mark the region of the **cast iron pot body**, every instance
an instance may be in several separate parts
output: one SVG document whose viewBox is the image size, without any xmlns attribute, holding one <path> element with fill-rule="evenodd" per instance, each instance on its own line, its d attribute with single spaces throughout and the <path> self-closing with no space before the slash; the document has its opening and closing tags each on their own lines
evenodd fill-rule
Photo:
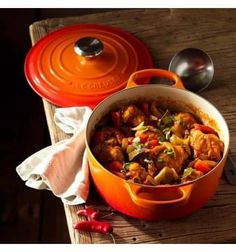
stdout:
<svg viewBox="0 0 236 252">
<path fill-rule="evenodd" d="M 157 221 L 165 219 L 176 219 L 190 214 L 202 207 L 214 194 L 217 189 L 226 160 L 229 147 L 229 131 L 226 122 L 221 114 L 210 102 L 198 95 L 184 89 L 183 85 L 177 75 L 168 71 L 157 69 L 146 69 L 135 73 L 131 76 L 128 82 L 127 88 L 112 95 L 101 102 L 93 111 L 89 119 L 86 130 L 86 146 L 91 176 L 97 190 L 104 200 L 112 207 L 122 213 L 135 218 L 151 221 Z M 96 159 L 92 153 L 90 147 L 90 141 L 96 125 L 106 113 L 112 110 L 117 109 L 126 104 L 130 104 L 134 101 L 141 100 L 151 100 L 154 99 L 161 99 L 174 102 L 175 106 L 179 107 L 179 111 L 189 111 L 202 119 L 207 124 L 215 128 L 224 144 L 224 151 L 222 159 L 215 168 L 205 175 L 196 180 L 184 184 L 174 185 L 168 185 L 150 186 L 133 183 L 125 180 L 113 174 L 103 167 Z M 155 84 L 137 86 L 135 83 L 137 79 L 152 76 L 167 78 L 175 82 L 174 86 Z"/>
</svg>

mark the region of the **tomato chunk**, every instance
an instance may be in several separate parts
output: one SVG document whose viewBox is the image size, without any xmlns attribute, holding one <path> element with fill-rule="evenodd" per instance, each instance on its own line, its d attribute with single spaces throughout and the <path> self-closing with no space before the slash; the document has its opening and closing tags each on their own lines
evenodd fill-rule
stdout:
<svg viewBox="0 0 236 252">
<path fill-rule="evenodd" d="M 148 137 L 148 135 L 144 134 L 142 134 L 139 136 L 140 140 L 141 143 L 145 143 L 147 141 Z"/>
<path fill-rule="evenodd" d="M 194 168 L 199 171 L 203 172 L 205 174 L 211 170 L 211 166 L 206 162 L 202 160 L 197 160 L 194 165 Z"/>
</svg>

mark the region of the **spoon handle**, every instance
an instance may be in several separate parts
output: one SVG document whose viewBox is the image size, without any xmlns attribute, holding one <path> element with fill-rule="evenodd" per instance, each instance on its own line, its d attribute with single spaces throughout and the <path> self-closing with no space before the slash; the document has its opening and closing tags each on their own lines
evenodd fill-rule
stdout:
<svg viewBox="0 0 236 252">
<path fill-rule="evenodd" d="M 224 174 L 226 179 L 228 183 L 232 185 L 236 185 L 236 167 L 231 157 L 230 156 L 229 154 L 224 168 Z"/>
</svg>

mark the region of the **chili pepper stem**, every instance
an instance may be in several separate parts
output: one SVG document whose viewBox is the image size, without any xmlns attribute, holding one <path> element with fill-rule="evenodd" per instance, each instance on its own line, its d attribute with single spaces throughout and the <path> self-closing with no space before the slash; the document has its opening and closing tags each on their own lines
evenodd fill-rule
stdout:
<svg viewBox="0 0 236 252">
<path fill-rule="evenodd" d="M 113 242 L 113 244 L 117 244 L 116 243 L 115 239 L 112 233 L 109 233 L 109 235 L 111 238 Z"/>
<path fill-rule="evenodd" d="M 110 212 L 112 213 L 109 213 L 103 216 L 99 216 L 101 217 L 98 219 L 102 219 L 105 218 L 109 216 L 111 216 L 115 213 L 114 212 Z"/>
</svg>

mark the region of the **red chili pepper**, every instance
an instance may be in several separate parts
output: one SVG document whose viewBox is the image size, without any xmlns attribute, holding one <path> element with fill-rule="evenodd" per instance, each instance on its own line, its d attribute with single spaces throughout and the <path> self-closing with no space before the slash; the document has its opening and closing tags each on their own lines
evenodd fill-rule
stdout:
<svg viewBox="0 0 236 252">
<path fill-rule="evenodd" d="M 121 117 L 121 113 L 118 111 L 114 112 L 111 112 L 112 121 L 114 125 L 116 128 L 120 128 L 122 125 Z"/>
<path fill-rule="evenodd" d="M 211 168 L 208 163 L 203 161 L 204 160 L 197 160 L 194 164 L 194 168 L 199 171 L 203 172 L 205 174 L 211 170 Z"/>
<path fill-rule="evenodd" d="M 96 221 L 82 221 L 75 224 L 74 223 L 74 228 L 80 231 L 95 232 L 103 234 L 111 234 L 113 230 L 113 229 L 112 225 L 106 222 Z"/>
<path fill-rule="evenodd" d="M 123 163 L 119 161 L 114 161 L 110 163 L 107 167 L 108 170 L 113 171 L 120 172 L 123 167 Z"/>
<path fill-rule="evenodd" d="M 76 214 L 79 216 L 84 216 L 89 218 L 89 220 L 96 220 L 100 215 L 100 214 L 99 210 L 96 210 L 92 208 L 88 208 L 86 209 L 82 209 L 77 211 Z"/>
<path fill-rule="evenodd" d="M 194 124 L 194 128 L 201 131 L 206 134 L 216 134 L 216 131 L 212 128 L 208 126 L 200 124 Z"/>
</svg>

